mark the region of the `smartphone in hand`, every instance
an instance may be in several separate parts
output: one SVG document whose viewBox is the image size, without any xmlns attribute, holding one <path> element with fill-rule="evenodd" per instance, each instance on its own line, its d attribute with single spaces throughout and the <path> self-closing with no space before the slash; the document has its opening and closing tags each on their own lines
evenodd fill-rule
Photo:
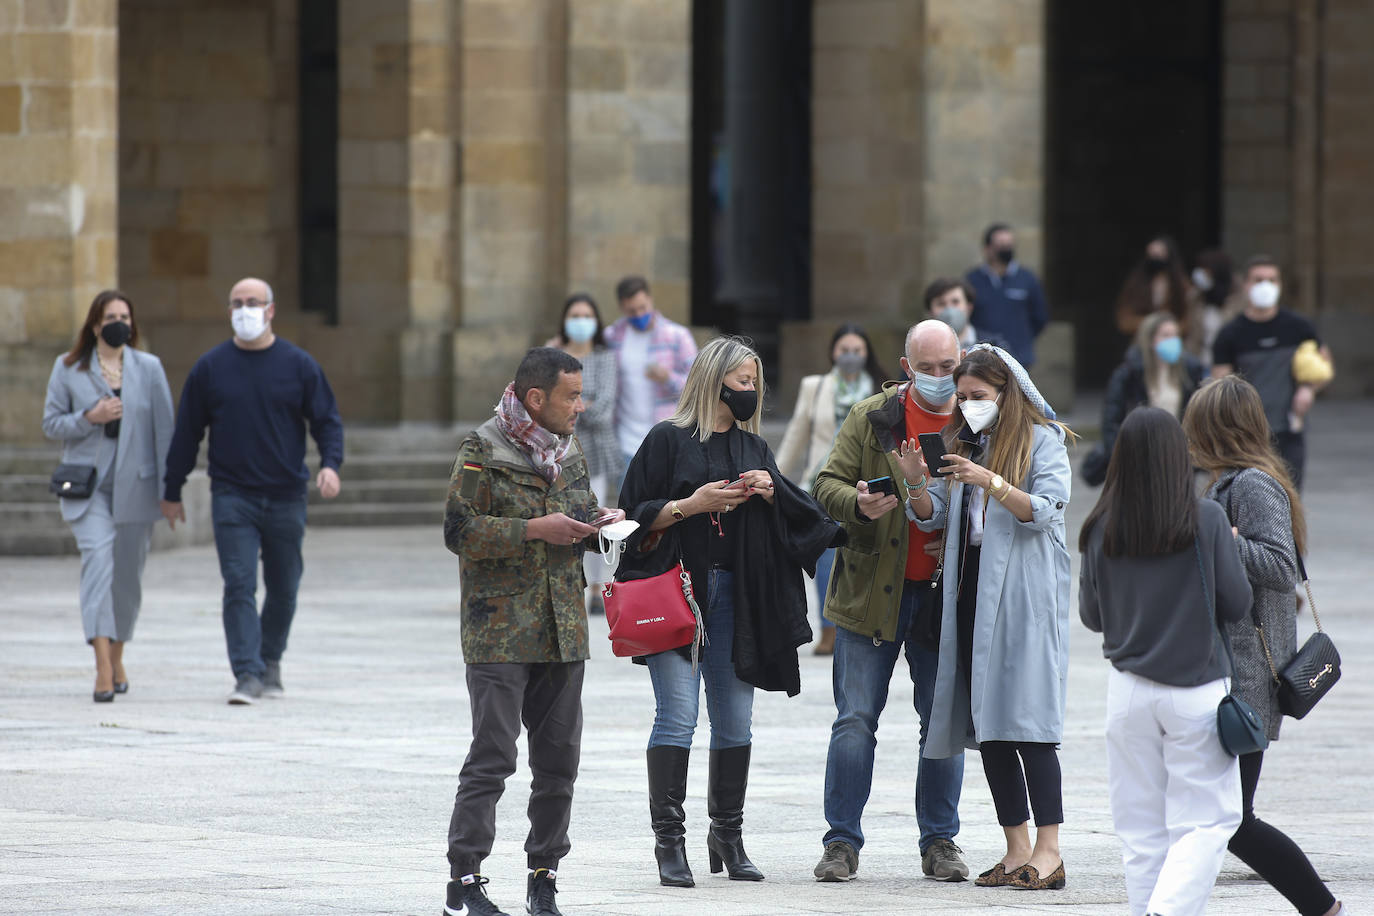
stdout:
<svg viewBox="0 0 1374 916">
<path fill-rule="evenodd" d="M 881 476 L 867 481 L 870 493 L 881 493 L 895 496 L 895 489 L 893 481 L 890 476 Z"/>
<path fill-rule="evenodd" d="M 749 488 L 746 482 L 742 477 L 728 484 L 721 489 L 732 490 L 743 490 Z"/>
<path fill-rule="evenodd" d="M 948 451 L 943 438 L 940 433 L 921 433 L 918 438 L 929 474 L 933 477 L 939 474 L 948 463 L 943 457 Z"/>
</svg>

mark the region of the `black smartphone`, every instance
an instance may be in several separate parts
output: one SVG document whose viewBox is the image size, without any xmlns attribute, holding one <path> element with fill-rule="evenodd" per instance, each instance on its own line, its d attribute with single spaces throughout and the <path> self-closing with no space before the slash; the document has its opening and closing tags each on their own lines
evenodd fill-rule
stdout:
<svg viewBox="0 0 1374 916">
<path fill-rule="evenodd" d="M 949 452 L 940 433 L 921 433 L 918 438 L 929 473 L 934 478 L 948 463 L 942 456 Z"/>
<path fill-rule="evenodd" d="M 883 493 L 889 495 L 895 495 L 895 490 L 892 478 L 889 476 L 881 476 L 867 481 L 870 493 Z"/>
</svg>

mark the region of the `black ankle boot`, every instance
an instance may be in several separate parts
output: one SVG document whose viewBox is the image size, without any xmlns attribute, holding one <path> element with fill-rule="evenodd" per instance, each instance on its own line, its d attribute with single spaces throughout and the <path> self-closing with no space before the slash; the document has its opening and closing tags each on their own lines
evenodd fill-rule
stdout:
<svg viewBox="0 0 1374 916">
<path fill-rule="evenodd" d="M 650 816 L 656 841 L 655 850 L 661 884 L 666 886 L 693 887 L 695 883 L 685 854 L 685 814 L 684 807 L 690 749 L 671 746 L 657 746 L 647 749 L 647 760 Z"/>
<path fill-rule="evenodd" d="M 707 839 L 711 873 L 719 873 L 724 865 L 731 880 L 763 881 L 764 876 L 747 857 L 742 842 L 742 813 L 750 765 L 751 745 L 709 751 L 708 810 L 712 821 Z"/>
</svg>

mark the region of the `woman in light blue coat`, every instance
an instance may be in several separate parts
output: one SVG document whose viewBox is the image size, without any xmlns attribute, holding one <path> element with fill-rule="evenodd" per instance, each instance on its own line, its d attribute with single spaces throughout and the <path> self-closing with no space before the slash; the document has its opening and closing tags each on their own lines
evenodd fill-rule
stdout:
<svg viewBox="0 0 1374 916">
<path fill-rule="evenodd" d="M 173 426 L 173 406 L 167 378 L 158 357 L 136 349 L 138 333 L 130 300 L 114 289 L 96 295 L 71 351 L 56 359 L 48 384 L 43 420 L 44 435 L 63 444 L 61 463 L 96 469 L 95 491 L 85 498 L 61 498 L 61 514 L 71 527 L 82 555 L 80 600 L 85 637 L 94 650 L 97 672 L 93 700 L 106 703 L 129 688 L 123 661 L 124 643 L 131 639 L 141 602 L 141 577 L 154 523 L 161 518 L 159 498 Z"/>
<path fill-rule="evenodd" d="M 1061 778 L 1056 748 L 1062 737 L 1067 675 L 1070 568 L 1063 517 L 1070 498 L 1071 473 L 1065 442 L 1074 435 L 1067 427 L 1047 417 L 1048 407 L 1019 363 L 1002 349 L 984 344 L 970 349 L 954 374 L 960 411 L 943 433 L 949 453 L 936 480 L 927 481 L 925 462 L 915 442 L 905 444 L 901 461 L 908 480 L 919 479 L 925 490 L 910 502 L 913 519 L 922 530 L 945 530 L 940 575 L 943 597 L 938 673 L 925 754 L 933 759 L 952 756 L 967 748 L 979 748 L 1008 850 L 1004 857 L 975 881 L 982 886 L 1012 885 L 1026 889 L 1062 889 L 1065 879 L 1057 831 L 1063 820 Z M 1030 842 L 1029 823 L 1032 808 L 1037 829 L 1034 847 Z"/>
</svg>

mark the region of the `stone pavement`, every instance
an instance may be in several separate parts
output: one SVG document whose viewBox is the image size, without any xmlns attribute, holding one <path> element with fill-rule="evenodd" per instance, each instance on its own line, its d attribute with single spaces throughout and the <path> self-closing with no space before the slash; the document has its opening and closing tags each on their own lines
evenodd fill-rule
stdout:
<svg viewBox="0 0 1374 916">
<path fill-rule="evenodd" d="M 190 547 L 150 557 L 139 631 L 127 654 L 132 690 L 111 705 L 91 704 L 91 658 L 80 637 L 76 558 L 0 558 L 0 833 L 0 913 L 437 914 L 447 877 L 445 834 L 469 724 L 457 643 L 457 560 L 444 550 L 438 525 L 428 528 L 311 530 L 298 617 L 284 668 L 288 697 L 246 708 L 225 705 L 230 682 L 219 619 L 219 580 L 213 547 Z M 759 693 L 755 718 L 755 760 L 747 814 L 748 849 L 769 878 L 756 885 L 709 876 L 704 846 L 704 755 L 692 772 L 688 827 L 698 886 L 690 891 L 657 885 L 647 821 L 643 751 L 653 709 L 645 670 L 609 655 L 602 618 L 594 618 L 582 767 L 573 819 L 573 850 L 560 872 L 560 905 L 570 914 L 1000 913 L 1118 914 L 1125 911 L 1119 856 L 1107 806 L 1102 728 L 1106 668 L 1095 637 L 1075 623 L 1064 751 L 1066 891 L 1029 894 L 921 879 L 911 801 L 917 731 L 900 668 L 881 734 L 861 872 L 852 884 L 823 886 L 810 878 L 824 827 L 820 801 L 831 706 L 828 659 L 803 656 L 803 693 L 795 699 Z M 1369 520 L 1374 504 L 1367 478 L 1374 404 L 1319 404 L 1309 475 L 1311 566 L 1321 610 L 1345 658 L 1345 679 L 1308 721 L 1285 723 L 1283 740 L 1268 753 L 1260 791 L 1260 814 L 1292 834 L 1352 909 L 1374 914 L 1367 850 L 1374 835 L 1368 800 L 1374 632 L 1367 626 Z M 523 906 L 526 772 L 521 765 L 498 811 L 498 845 L 486 866 L 494 898 L 515 913 Z M 968 759 L 959 841 L 976 872 L 1000 856 L 1000 836 L 976 753 Z M 1282 898 L 1229 857 L 1209 913 L 1291 913 Z M 1096 494 L 1079 487 L 1070 537 Z"/>
</svg>

